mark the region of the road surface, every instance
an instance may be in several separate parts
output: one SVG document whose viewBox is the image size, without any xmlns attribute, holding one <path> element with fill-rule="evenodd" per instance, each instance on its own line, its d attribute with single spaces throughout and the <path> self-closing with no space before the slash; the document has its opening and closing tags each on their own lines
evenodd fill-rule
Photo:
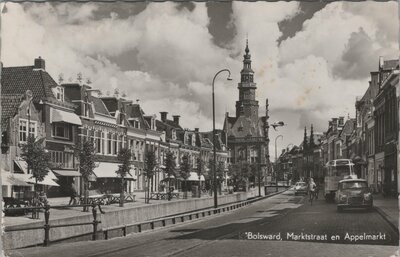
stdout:
<svg viewBox="0 0 400 257">
<path fill-rule="evenodd" d="M 233 211 L 151 231 L 130 235 L 124 238 L 116 238 L 108 240 L 58 244 L 46 248 L 40 247 L 17 250 L 7 253 L 10 256 L 54 256 L 58 257 L 93 256 L 105 257 L 142 256 L 189 256 L 193 257 L 216 256 L 283 256 L 326 257 L 347 256 L 351 257 L 384 256 L 394 256 L 398 248 L 399 237 L 389 224 L 374 210 L 370 211 L 355 210 L 338 213 L 334 204 L 329 204 L 320 199 L 311 206 L 306 197 L 300 196 L 295 196 L 292 189 L 280 194 L 254 203 L 246 207 Z"/>
</svg>

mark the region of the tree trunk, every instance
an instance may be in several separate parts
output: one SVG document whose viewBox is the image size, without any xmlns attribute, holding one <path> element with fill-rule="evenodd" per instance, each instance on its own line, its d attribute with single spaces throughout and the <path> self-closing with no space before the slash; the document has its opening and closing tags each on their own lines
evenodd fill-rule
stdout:
<svg viewBox="0 0 400 257">
<path fill-rule="evenodd" d="M 199 177 L 199 184 L 198 193 L 198 197 L 201 198 L 201 174 Z"/>
<path fill-rule="evenodd" d="M 151 202 L 150 201 L 150 179 L 148 179 L 147 184 L 147 197 L 148 195 L 147 203 Z"/>
<path fill-rule="evenodd" d="M 185 178 L 184 183 L 184 188 L 185 186 L 184 195 L 184 199 L 187 199 L 187 181 Z"/>
<path fill-rule="evenodd" d="M 124 184 L 124 179 L 122 176 L 121 181 L 121 186 L 120 199 L 119 206 L 122 207 L 124 206 L 124 200 L 125 196 L 124 191 L 125 191 Z"/>
<path fill-rule="evenodd" d="M 84 204 L 88 204 L 89 193 L 88 186 L 88 180 L 86 179 L 84 179 Z M 89 210 L 89 206 L 84 206 L 83 210 L 85 211 L 83 212 L 88 212 Z"/>
</svg>

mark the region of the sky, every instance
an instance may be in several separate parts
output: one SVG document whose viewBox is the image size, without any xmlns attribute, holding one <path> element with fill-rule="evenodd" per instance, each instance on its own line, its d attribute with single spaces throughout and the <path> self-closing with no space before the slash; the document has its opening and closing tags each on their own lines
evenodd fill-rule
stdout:
<svg viewBox="0 0 400 257">
<path fill-rule="evenodd" d="M 256 96 L 260 106 L 259 113 L 265 116 L 265 99 L 269 98 L 270 122 L 283 121 L 286 125 L 270 133 L 270 154 L 273 159 L 276 135 L 283 135 L 283 140 L 277 141 L 278 153 L 289 144 L 301 144 L 304 128 L 313 124 L 315 132 L 325 132 L 330 118 L 339 116 L 354 117 L 356 96 L 362 96 L 368 86 L 371 71 L 377 70 L 379 56 L 389 59 L 399 58 L 397 2 L 369 2 L 336 2 L 332 3 L 290 2 L 176 3 L 172 2 L 156 3 L 22 3 L 7 3 L 2 13 L 1 59 L 5 67 L 33 65 L 33 59 L 39 56 L 46 60 L 46 69 L 57 82 L 61 74 L 64 82 L 75 81 L 79 72 L 85 80 L 90 79 L 92 87 L 101 89 L 105 95 L 112 94 L 116 88 L 134 101 L 138 99 L 145 113 L 160 116 L 159 111 L 167 111 L 169 117 L 180 114 L 182 127 L 207 131 L 212 129 L 211 85 L 214 75 L 221 69 L 228 68 L 232 73 L 232 81 L 226 81 L 226 74 L 221 74 L 215 82 L 216 116 L 217 128 L 222 128 L 225 112 L 235 115 L 235 102 L 238 98 L 237 82 L 239 82 L 245 45 L 248 39 L 257 90 Z"/>
</svg>

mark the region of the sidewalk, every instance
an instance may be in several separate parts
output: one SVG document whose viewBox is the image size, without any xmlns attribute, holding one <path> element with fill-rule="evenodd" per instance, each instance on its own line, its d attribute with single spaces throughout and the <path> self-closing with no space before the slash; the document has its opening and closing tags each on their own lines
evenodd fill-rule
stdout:
<svg viewBox="0 0 400 257">
<path fill-rule="evenodd" d="M 50 206 L 59 205 L 65 205 L 65 208 L 59 208 L 55 209 L 51 208 L 50 213 L 50 220 L 54 220 L 58 219 L 67 218 L 86 215 L 91 214 L 91 207 L 89 212 L 83 212 L 83 207 L 67 207 L 70 199 L 69 197 L 60 197 L 58 198 L 48 198 Z M 130 202 L 124 203 L 124 207 L 119 207 L 118 203 L 107 205 L 102 205 L 101 209 L 106 212 L 111 211 L 128 209 L 134 207 L 138 207 L 148 205 L 153 205 L 163 203 L 168 201 L 166 200 L 150 200 L 149 204 L 145 203 L 145 192 L 135 192 L 135 202 Z M 3 225 L 7 227 L 16 225 L 29 224 L 40 222 L 44 220 L 44 215 L 43 211 L 39 213 L 39 219 L 31 219 L 31 213 L 24 216 L 3 216 Z M 178 198 L 180 199 L 173 198 L 171 201 L 180 201 L 190 199 L 192 199 L 191 194 L 189 194 L 187 199 Z M 211 196 L 207 194 L 203 194 L 200 198 L 210 198 Z"/>
<path fill-rule="evenodd" d="M 391 198 L 385 198 L 380 194 L 376 195 L 373 195 L 373 199 L 374 201 L 373 203 L 376 209 L 386 220 L 392 224 L 392 226 L 398 230 L 399 226 L 399 199 Z"/>
</svg>

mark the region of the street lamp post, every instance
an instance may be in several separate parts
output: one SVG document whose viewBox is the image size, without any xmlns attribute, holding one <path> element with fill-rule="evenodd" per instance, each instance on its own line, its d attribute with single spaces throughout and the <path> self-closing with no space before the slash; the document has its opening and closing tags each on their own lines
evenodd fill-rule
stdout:
<svg viewBox="0 0 400 257">
<path fill-rule="evenodd" d="M 218 208 L 217 191 L 216 171 L 216 140 L 215 121 L 215 102 L 214 83 L 216 78 L 220 73 L 224 72 L 228 72 L 228 75 L 227 80 L 232 80 L 230 77 L 231 73 L 229 69 L 223 69 L 219 71 L 215 74 L 215 75 L 212 82 L 212 100 L 213 120 L 213 160 L 214 172 L 213 177 L 214 201 L 214 208 Z"/>
<path fill-rule="evenodd" d="M 275 172 L 276 192 L 278 192 L 278 180 L 277 171 L 278 173 L 277 168 L 278 170 L 277 163 L 277 140 L 278 138 L 282 138 L 283 141 L 283 137 L 282 135 L 278 135 L 275 139 L 275 169 L 276 167 Z"/>
</svg>

